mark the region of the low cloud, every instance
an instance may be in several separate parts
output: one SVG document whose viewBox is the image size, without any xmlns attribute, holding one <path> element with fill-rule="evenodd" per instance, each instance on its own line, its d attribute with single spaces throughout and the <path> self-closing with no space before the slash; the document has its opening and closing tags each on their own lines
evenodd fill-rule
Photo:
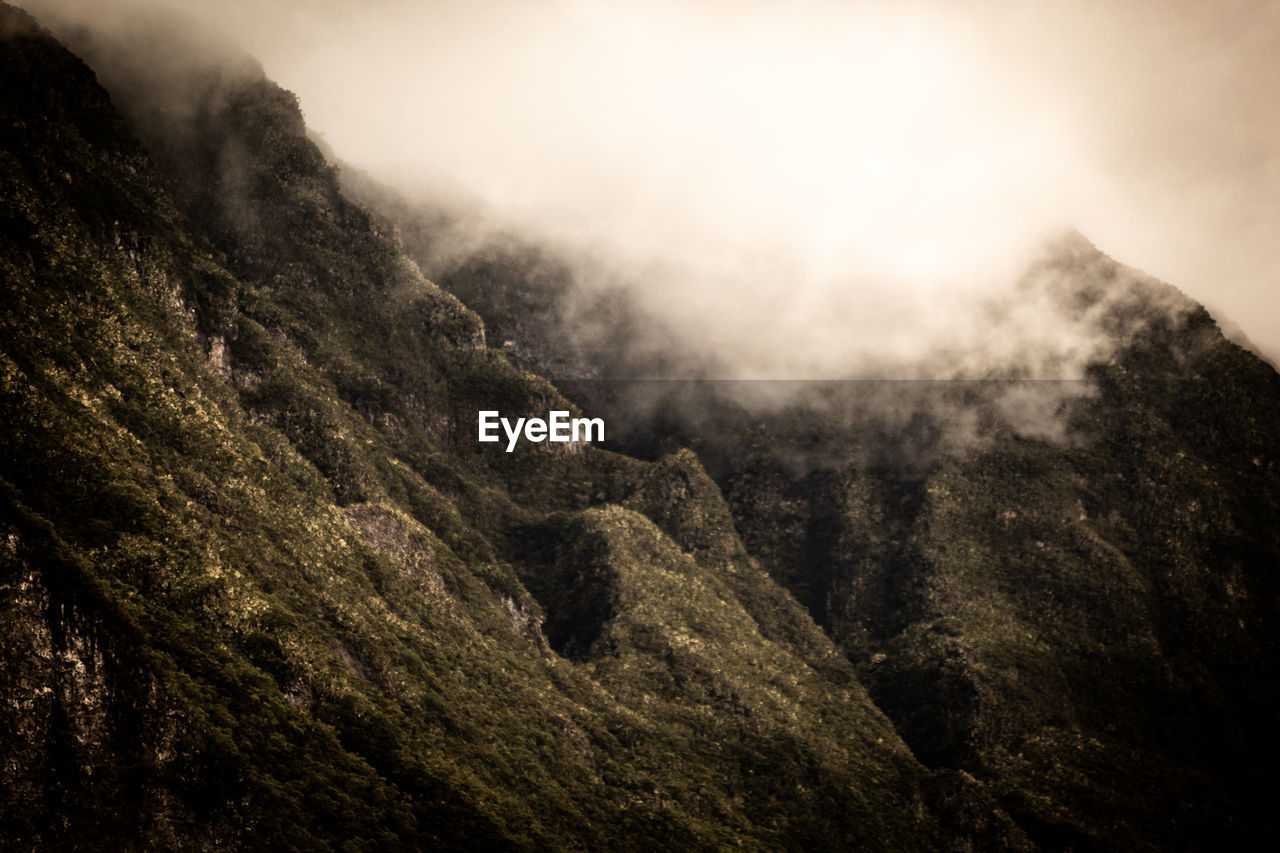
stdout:
<svg viewBox="0 0 1280 853">
<path fill-rule="evenodd" d="M 1274 133 L 1280 117 L 1280 6 L 1247 0 L 1211 4 L 930 2 L 694 2 L 690 0 L 416 2 L 383 0 L 367 3 L 225 0 L 177 4 L 259 56 L 270 75 L 300 95 L 308 120 L 338 155 L 413 196 L 475 209 L 483 226 L 552 247 L 575 265 L 580 289 L 626 288 L 633 302 L 692 350 L 716 360 L 725 376 L 802 378 L 1039 375 L 1070 378 L 1107 343 L 1089 322 L 1064 319 L 1019 283 L 1048 240 L 1075 228 L 1115 256 L 1167 279 L 1236 322 L 1266 351 L 1280 351 L 1280 324 L 1271 277 L 1280 266 L 1280 147 Z M 31 2 L 33 12 L 53 6 L 96 27 L 130 26 L 124 3 Z"/>
</svg>

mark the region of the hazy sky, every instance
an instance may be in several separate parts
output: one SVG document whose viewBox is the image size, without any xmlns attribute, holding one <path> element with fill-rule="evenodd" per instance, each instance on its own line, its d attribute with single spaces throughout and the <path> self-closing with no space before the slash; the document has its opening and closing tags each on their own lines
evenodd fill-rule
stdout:
<svg viewBox="0 0 1280 853">
<path fill-rule="evenodd" d="M 1248 0 L 1201 2 L 983 2 L 754 2 L 750 0 L 195 0 L 174 4 L 218 26 L 261 60 L 270 76 L 299 95 L 307 118 L 338 154 L 413 193 L 455 192 L 478 199 L 519 226 L 599 255 L 644 283 L 646 299 L 728 351 L 745 338 L 766 340 L 771 353 L 803 333 L 810 349 L 859 338 L 867 349 L 911 355 L 922 335 L 941 334 L 967 296 L 998 291 L 1042 235 L 1075 226 L 1108 254 L 1178 286 L 1244 332 L 1273 359 L 1280 349 L 1280 3 Z M 91 16 L 119 4 L 85 2 Z"/>
</svg>

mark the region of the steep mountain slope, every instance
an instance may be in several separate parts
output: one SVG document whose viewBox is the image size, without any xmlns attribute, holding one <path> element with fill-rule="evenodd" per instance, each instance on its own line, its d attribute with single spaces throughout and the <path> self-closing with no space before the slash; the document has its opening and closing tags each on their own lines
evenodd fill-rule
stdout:
<svg viewBox="0 0 1280 853">
<path fill-rule="evenodd" d="M 1277 643 L 1280 487 L 1274 465 L 1279 452 L 1280 378 L 1268 365 L 1225 340 L 1204 311 L 1072 239 L 1035 273 L 1062 288 L 1063 312 L 1086 311 L 1104 297 L 1113 303 L 1099 318 L 1115 337 L 1114 358 L 1092 367 L 1091 381 L 1078 388 L 1039 383 L 1012 386 L 1058 404 L 1065 434 L 1054 440 L 1028 437 L 997 421 L 967 449 L 915 465 L 870 464 L 850 453 L 843 464 L 797 476 L 768 453 L 757 453 L 726 479 L 730 502 L 748 547 L 802 599 L 847 653 L 919 758 L 930 766 L 963 768 L 988 783 L 1022 826 L 1044 847 L 1159 849 L 1260 845 L 1273 820 L 1266 798 L 1276 775 Z M 1012 393 L 1004 382 L 930 388 L 931 399 L 962 394 L 973 400 Z M 844 433 L 821 438 L 832 460 L 851 449 Z M 788 428 L 783 417 L 764 430 Z"/>
<path fill-rule="evenodd" d="M 576 384 L 570 396 L 627 431 L 609 445 L 640 452 L 649 462 L 590 447 L 502 449 L 473 441 L 477 408 L 529 415 L 569 405 L 549 383 L 510 365 L 573 377 L 655 375 L 688 365 L 669 345 L 617 347 L 635 327 L 622 295 L 593 327 L 574 314 L 573 269 L 545 249 L 505 241 L 449 258 L 439 278 L 485 318 L 422 278 L 377 218 L 349 200 L 306 132 L 296 103 L 248 60 L 211 50 L 167 21 L 137 21 L 113 36 L 63 29 L 103 82 L 21 13 L 0 5 L 0 333 L 3 555 L 0 559 L 0 846 L 106 848 L 717 848 L 1186 849 L 1263 847 L 1276 830 L 1267 797 L 1276 775 L 1280 379 L 1270 367 L 1224 339 L 1203 309 L 1071 237 L 1027 275 L 1028 292 L 1109 342 L 1080 383 L 836 383 L 800 388 L 790 406 L 765 409 L 716 384 L 672 387 L 698 400 L 699 420 L 638 419 L 624 385 Z M 424 264 L 439 260 L 435 224 L 389 207 Z"/>
<path fill-rule="evenodd" d="M 488 323 L 513 330 L 511 345 L 534 368 L 591 381 L 559 383 L 571 397 L 627 426 L 614 432 L 612 446 L 650 458 L 679 445 L 692 445 L 726 493 L 736 528 L 749 552 L 802 603 L 844 652 L 921 762 L 977 777 L 1044 849 L 1240 849 L 1265 846 L 1276 826 L 1266 793 L 1275 787 L 1280 744 L 1277 734 L 1280 532 L 1280 378 L 1268 364 L 1225 338 L 1204 309 L 1169 287 L 1115 263 L 1078 235 L 1063 238 L 1026 275 L 1020 296 L 1053 309 L 1064 325 L 1085 332 L 1092 352 L 1080 380 L 802 383 L 759 389 L 733 382 L 638 382 L 597 370 L 596 339 L 575 340 L 589 363 L 563 365 L 564 353 L 540 361 L 543 340 L 572 333 L 575 269 L 540 250 L 500 240 L 442 262 L 409 205 L 389 204 L 411 251 L 437 268 L 440 284 L 461 294 L 484 293 L 476 304 Z M 1016 305 L 993 306 L 993 335 L 1017 320 Z M 613 316 L 622 328 L 634 328 L 637 317 Z M 662 379 L 662 364 L 648 363 L 649 375 Z"/>
<path fill-rule="evenodd" d="M 480 318 L 423 278 L 367 212 L 343 198 L 333 170 L 308 140 L 296 102 L 247 62 L 204 61 L 168 28 L 122 50 L 87 33 L 67 33 L 112 88 L 127 125 L 88 68 L 21 12 L 0 4 L 0 334 L 3 556 L 0 560 L 0 846 L 13 849 L 391 849 L 916 848 L 1023 843 L 1021 834 L 962 776 L 930 776 L 872 703 L 849 661 L 740 545 L 721 494 L 691 453 L 647 463 L 587 446 L 524 445 L 513 454 L 473 441 L 477 408 L 523 415 L 570 407 L 549 384 L 486 348 Z M 167 97 L 142 97 L 145 81 L 163 81 Z"/>
</svg>

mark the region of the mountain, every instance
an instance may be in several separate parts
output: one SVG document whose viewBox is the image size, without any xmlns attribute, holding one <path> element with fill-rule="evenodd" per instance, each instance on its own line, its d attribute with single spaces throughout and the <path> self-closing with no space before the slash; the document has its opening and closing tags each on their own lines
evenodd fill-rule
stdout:
<svg viewBox="0 0 1280 853">
<path fill-rule="evenodd" d="M 650 459 L 681 445 L 694 448 L 724 493 L 744 546 L 805 608 L 857 668 L 859 677 L 922 764 L 977 779 L 1042 849 L 1246 849 L 1263 846 L 1274 825 L 1267 793 L 1274 787 L 1277 752 L 1277 592 L 1280 431 L 1280 378 L 1268 363 L 1225 337 L 1207 312 L 1176 289 L 1117 263 L 1076 233 L 1046 247 L 1017 289 L 1023 303 L 992 306 L 992 334 L 1011 331 L 1024 304 L 1046 305 L 1092 347 L 1078 379 L 1029 380 L 1007 375 L 944 381 L 757 382 L 683 379 L 707 373 L 706 365 L 666 353 L 666 363 L 639 358 L 641 380 L 610 365 L 639 329 L 657 321 L 626 305 L 608 315 L 618 333 L 572 337 L 578 305 L 593 288 L 569 262 L 505 235 L 450 252 L 450 219 L 356 179 L 351 190 L 392 217 L 409 251 L 440 284 L 476 305 L 489 327 L 509 330 L 501 346 L 588 407 L 620 425 L 609 446 Z M 544 356 L 548 339 L 573 344 Z"/>
<path fill-rule="evenodd" d="M 587 446 L 524 445 L 513 454 L 474 442 L 477 409 L 527 414 L 573 408 L 551 385 L 485 348 L 481 319 L 422 277 L 373 216 L 341 194 L 334 171 L 307 138 L 296 100 L 244 62 L 149 69 L 186 100 L 129 100 L 132 67 L 81 32 L 79 47 L 118 88 L 110 97 L 87 66 L 23 13 L 3 6 L 3 387 L 3 813 L 0 834 L 6 848 L 623 849 L 858 845 L 912 850 L 940 838 L 939 810 L 926 804 L 928 777 L 824 633 L 740 546 L 719 491 L 687 452 L 651 464 Z"/>
<path fill-rule="evenodd" d="M 477 410 L 532 417 L 556 408 L 612 418 L 620 390 L 592 384 L 569 396 L 533 371 L 584 364 L 598 342 L 555 352 L 567 268 L 544 250 L 480 247 L 432 284 L 413 260 L 409 209 L 373 211 L 353 198 L 307 132 L 295 97 L 268 81 L 254 61 L 209 47 L 167 19 L 138 20 L 114 35 L 57 25 L 73 52 L 24 13 L 0 3 L 0 363 L 2 554 L 0 558 L 0 848 L 9 849 L 1007 849 L 1260 847 L 1274 829 L 1266 797 L 1274 779 L 1278 376 L 1221 335 L 1207 314 L 1073 239 L 1054 250 L 1034 280 L 1116 339 L 1115 357 L 1092 366 L 1086 390 L 1052 391 L 1062 435 L 1028 432 L 1010 413 L 1008 383 L 913 385 L 907 404 L 891 405 L 859 384 L 804 389 L 795 408 L 762 411 L 714 388 L 698 424 L 639 420 L 603 446 L 476 443 Z M 947 440 L 952 412 L 986 412 L 972 442 Z"/>
<path fill-rule="evenodd" d="M 852 662 L 875 700 L 925 766 L 975 777 L 1042 849 L 1249 849 L 1263 845 L 1273 823 L 1266 793 L 1274 787 L 1277 751 L 1276 590 L 1280 379 L 1268 363 L 1225 338 L 1205 310 L 1172 288 L 1113 261 L 1077 234 L 1066 236 L 1027 273 L 1021 292 L 1029 299 L 1051 302 L 1065 323 L 1083 323 L 1105 345 L 1077 380 L 781 382 L 588 380 L 559 383 L 576 398 L 630 426 L 613 446 L 648 458 L 680 444 L 695 448 L 723 491 L 746 549 L 801 602 Z M 441 285 L 465 294 L 484 265 L 510 247 L 483 247 L 470 263 L 440 270 Z M 551 317 L 573 279 L 537 291 Z M 538 275 L 485 276 L 528 292 Z M 503 296 L 489 295 L 484 308 L 502 308 Z"/>
</svg>

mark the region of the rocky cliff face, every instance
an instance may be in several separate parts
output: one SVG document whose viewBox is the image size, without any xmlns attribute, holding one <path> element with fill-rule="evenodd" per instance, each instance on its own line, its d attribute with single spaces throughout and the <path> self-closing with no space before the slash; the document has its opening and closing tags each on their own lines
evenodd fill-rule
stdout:
<svg viewBox="0 0 1280 853">
<path fill-rule="evenodd" d="M 1073 240 L 1046 261 L 1056 300 L 1114 336 L 1113 357 L 1092 366 L 1087 391 L 1049 392 L 1059 430 L 1030 433 L 1010 420 L 1007 385 L 919 387 L 893 405 L 860 389 L 812 414 L 747 412 L 729 396 L 714 397 L 701 424 L 651 422 L 626 440 L 644 459 L 590 446 L 568 453 L 525 443 L 514 453 L 474 442 L 477 409 L 527 416 L 573 406 L 550 382 L 511 366 L 504 342 L 532 333 L 522 366 L 560 369 L 593 353 L 591 340 L 548 363 L 564 271 L 538 250 L 481 255 L 452 266 L 459 295 L 483 295 L 481 317 L 425 278 L 378 217 L 348 198 L 326 158 L 308 141 L 296 101 L 245 60 L 165 49 L 141 21 L 129 44 L 64 30 L 83 62 L 22 13 L 0 4 L 0 443 L 0 845 L 10 848 L 677 849 L 1167 849 L 1260 844 L 1272 828 L 1264 797 L 1275 775 L 1278 377 L 1269 367 L 1223 339 L 1207 315 Z M 954 442 L 947 417 L 957 411 L 980 413 L 969 441 Z"/>
</svg>

